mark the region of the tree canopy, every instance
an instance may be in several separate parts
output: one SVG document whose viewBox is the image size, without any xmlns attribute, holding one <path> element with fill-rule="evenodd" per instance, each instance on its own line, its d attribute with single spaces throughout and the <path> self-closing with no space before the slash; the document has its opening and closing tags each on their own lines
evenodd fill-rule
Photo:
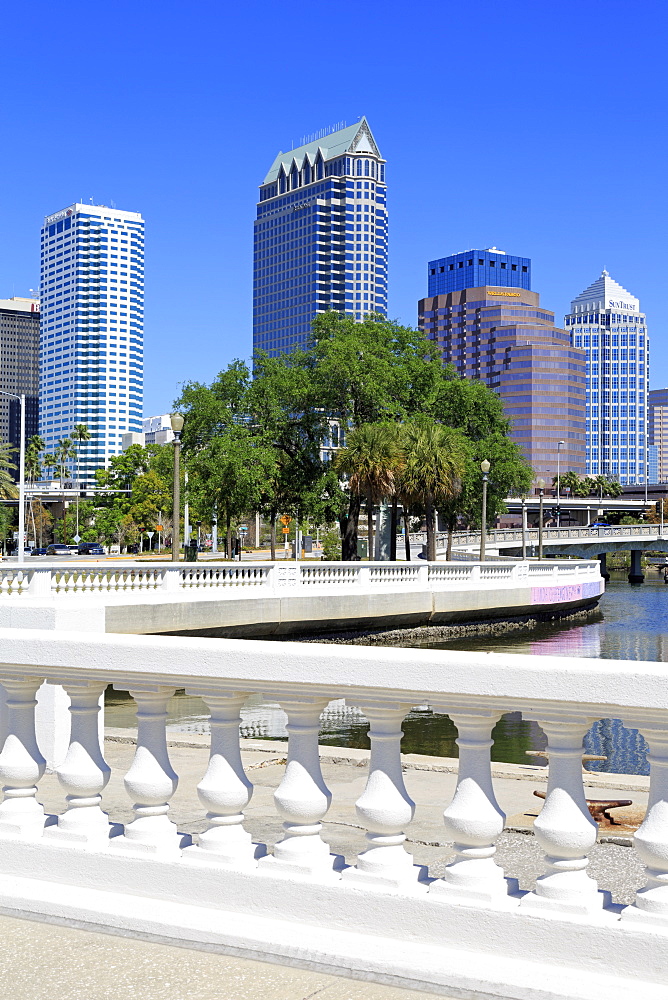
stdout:
<svg viewBox="0 0 668 1000">
<path fill-rule="evenodd" d="M 185 464 L 192 471 L 191 494 L 201 495 L 201 503 L 230 522 L 254 509 L 263 509 L 273 520 L 278 512 L 314 517 L 325 523 L 339 519 L 344 559 L 357 556 L 357 525 L 363 500 L 375 501 L 382 492 L 377 477 L 358 475 L 340 463 L 333 467 L 327 441 L 333 424 L 349 447 L 358 447 L 364 434 L 375 436 L 377 448 L 383 443 L 385 461 L 392 448 L 382 427 L 422 426 L 422 434 L 447 443 L 457 468 L 457 491 L 441 494 L 439 509 L 446 507 L 451 518 L 479 518 L 480 461 L 486 457 L 492 464 L 488 505 L 490 519 L 502 510 L 505 495 L 527 492 L 533 476 L 520 450 L 508 437 L 509 425 L 499 398 L 483 383 L 460 379 L 452 366 L 443 366 L 439 350 L 419 331 L 375 315 L 357 323 L 350 317 L 331 312 L 315 317 L 310 346 L 276 357 L 258 352 L 252 373 L 242 361 L 235 361 L 209 385 L 187 383 L 175 405 L 184 415 L 183 447 Z M 370 461 L 371 441 L 365 442 Z"/>
</svg>

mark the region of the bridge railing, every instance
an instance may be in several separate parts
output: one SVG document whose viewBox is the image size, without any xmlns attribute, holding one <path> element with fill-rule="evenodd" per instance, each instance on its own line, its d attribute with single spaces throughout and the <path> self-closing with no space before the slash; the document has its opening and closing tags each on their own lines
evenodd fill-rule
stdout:
<svg viewBox="0 0 668 1000">
<path fill-rule="evenodd" d="M 423 590 L 459 589 L 463 586 L 492 586 L 551 574 L 554 578 L 601 579 L 597 561 L 552 561 L 544 567 L 527 561 L 429 563 L 421 560 L 414 563 L 345 563 L 341 562 L 211 563 L 174 564 L 168 563 L 73 563 L 20 567 L 0 566 L 0 601 L 5 597 L 51 598 L 55 596 L 140 593 L 151 596 L 216 592 L 223 596 L 292 592 L 299 589 L 327 591 L 340 588 L 376 591 L 380 589 Z"/>
<path fill-rule="evenodd" d="M 335 970 L 440 992 L 515 998 L 534 996 L 537 982 L 545 985 L 545 996 L 590 1000 L 609 993 L 659 1000 L 668 987 L 668 686 L 664 664 L 585 659 L 268 642 L 0 630 L 0 680 L 8 701 L 0 758 L 4 798 L 0 808 L 0 907 L 2 911 L 229 949 L 280 961 L 313 961 Z M 613 906 L 586 869 L 598 832 L 585 801 L 581 761 L 584 733 L 599 718 L 616 718 L 641 731 L 650 746 L 650 806 L 635 839 L 635 852 L 647 871 L 632 905 Z M 506 818 L 496 798 L 490 763 L 491 732 L 499 717 L 512 710 L 537 723 L 546 734 L 549 765 L 547 796 L 533 830 L 544 855 L 535 890 L 524 893 L 494 859 Z M 443 825 L 433 827 L 419 814 L 418 840 L 453 845 L 453 856 L 439 873 L 415 864 L 407 845 L 416 811 L 401 768 L 402 719 L 415 704 L 449 715 L 459 733 L 459 771 L 453 799 L 444 803 Z M 356 802 L 359 855 L 343 861 L 338 820 L 324 827 L 333 798 L 321 771 L 318 749 L 320 717 L 329 701 L 342 698 L 369 719 L 370 754 L 365 787 Z M 288 761 L 273 798 L 282 831 L 275 845 L 258 843 L 243 815 L 254 789 L 243 764 L 239 737 L 240 709 L 249 695 L 260 693 L 281 705 L 288 717 Z M 183 830 L 170 820 L 170 802 L 180 782 L 168 754 L 165 723 L 167 703 L 176 688 L 201 697 L 209 708 L 211 736 L 209 763 L 186 778 L 191 817 Z M 100 698 L 108 685 L 131 693 L 137 709 L 137 750 L 124 781 L 131 821 L 105 809 L 105 789 L 112 775 L 99 741 L 97 718 Z M 62 808 L 49 817 L 40 803 L 44 760 L 35 739 L 35 696 L 43 681 L 63 685 L 71 701 L 71 749 L 57 773 L 64 797 Z"/>
<path fill-rule="evenodd" d="M 645 524 L 643 525 L 628 525 L 572 528 L 543 528 L 543 542 L 558 540 L 614 539 L 619 538 L 640 538 L 661 537 L 661 525 Z M 489 544 L 508 542 L 522 544 L 522 529 L 494 529 L 487 532 L 486 539 Z M 480 545 L 480 531 L 454 533 L 452 537 L 453 546 Z M 537 528 L 528 528 L 524 534 L 527 542 L 535 545 L 539 540 L 539 532 Z M 415 544 L 426 544 L 426 532 L 417 532 L 410 535 L 411 542 Z M 437 545 L 440 550 L 447 545 L 448 537 L 446 533 L 437 533 Z"/>
</svg>

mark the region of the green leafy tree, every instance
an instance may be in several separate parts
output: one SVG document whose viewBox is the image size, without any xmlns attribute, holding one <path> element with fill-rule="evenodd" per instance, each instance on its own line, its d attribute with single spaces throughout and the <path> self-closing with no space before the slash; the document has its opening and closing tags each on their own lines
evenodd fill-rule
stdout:
<svg viewBox="0 0 668 1000">
<path fill-rule="evenodd" d="M 339 519 L 343 559 L 356 558 L 359 515 L 366 493 L 348 489 L 328 462 L 324 445 L 333 418 L 348 437 L 363 424 L 406 424 L 421 415 L 440 426 L 451 427 L 469 440 L 474 451 L 498 452 L 498 495 L 490 488 L 490 517 L 502 506 L 501 487 L 506 482 L 522 488 L 528 474 L 520 450 L 507 439 L 509 426 L 499 398 L 486 385 L 459 379 L 452 366 L 443 366 L 437 347 L 420 332 L 374 315 L 357 324 L 351 317 L 329 312 L 316 317 L 309 347 L 274 358 L 259 351 L 254 360 L 253 379 L 243 362 L 234 362 L 207 387 L 197 383 L 186 385 L 176 405 L 184 414 L 184 460 L 189 470 L 189 496 L 204 509 L 219 501 L 221 517 L 233 518 L 240 504 L 257 504 L 272 523 L 272 541 L 278 513 L 316 519 L 321 525 Z M 262 484 L 258 484 L 244 466 L 239 471 L 240 488 L 234 489 L 229 471 L 237 459 L 224 458 L 238 438 L 237 458 L 251 447 L 251 459 L 261 454 Z M 480 484 L 473 474 L 463 477 L 460 506 L 452 505 L 453 517 L 472 515 Z M 259 508 L 247 506 L 241 516 Z M 396 514 L 397 495 L 395 490 L 393 509 Z"/>
</svg>

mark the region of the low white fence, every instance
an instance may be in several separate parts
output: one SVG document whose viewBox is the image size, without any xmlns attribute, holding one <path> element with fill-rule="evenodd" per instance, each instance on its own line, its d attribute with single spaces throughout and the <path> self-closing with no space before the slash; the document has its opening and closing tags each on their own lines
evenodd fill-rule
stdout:
<svg viewBox="0 0 668 1000">
<path fill-rule="evenodd" d="M 455 996 L 596 1000 L 603 995 L 665 1000 L 668 987 L 668 685 L 665 664 L 637 662 L 231 640 L 22 632 L 0 630 L 0 681 L 7 694 L 7 728 L 0 755 L 4 800 L 0 806 L 0 911 L 107 928 L 291 962 Z M 648 813 L 635 838 L 635 849 L 647 870 L 633 905 L 614 906 L 586 870 L 598 829 L 585 804 L 581 761 L 583 736 L 595 719 L 611 717 L 640 730 L 650 746 L 651 780 Z M 520 892 L 495 861 L 495 845 L 506 820 L 496 800 L 490 765 L 491 731 L 501 714 L 514 710 L 540 725 L 548 739 L 549 781 L 534 833 L 546 856 L 534 892 Z M 451 841 L 455 854 L 440 878 L 415 865 L 404 844 L 416 809 L 404 783 L 400 756 L 403 718 L 413 705 L 426 705 L 451 717 L 459 732 L 459 776 L 453 800 L 445 804 L 444 828 L 420 832 L 420 840 Z M 370 722 L 371 750 L 366 785 L 356 804 L 361 849 L 356 863 L 348 867 L 321 833 L 333 797 L 321 774 L 318 751 L 319 715 L 335 697 L 361 709 Z M 273 797 L 283 834 L 274 846 L 255 843 L 242 815 L 253 790 L 240 756 L 239 712 L 248 695 L 259 692 L 281 705 L 289 719 L 289 750 L 284 775 Z M 166 705 L 175 688 L 203 698 L 211 714 L 211 760 L 197 784 L 202 832 L 197 837 L 178 831 L 168 812 L 179 779 L 169 760 L 165 730 Z M 131 693 L 137 705 L 137 751 L 124 780 L 134 818 L 123 827 L 102 810 L 110 770 L 99 743 L 97 718 L 100 696 L 108 684 Z M 71 700 L 71 745 L 58 774 L 66 798 L 62 812 L 48 820 L 38 799 L 44 761 L 35 739 L 35 695 L 43 679 L 63 685 Z"/>
<path fill-rule="evenodd" d="M 428 591 L 469 587 L 491 587 L 512 581 L 544 581 L 548 578 L 560 583 L 577 583 L 600 578 L 598 561 L 572 561 L 480 563 L 428 563 L 421 560 L 414 563 L 353 563 L 331 562 L 214 564 L 210 563 L 69 563 L 22 567 L 10 566 L 0 567 L 0 598 L 26 595 L 41 598 L 57 595 L 116 594 L 138 591 L 168 594 L 218 591 L 222 594 L 241 590 L 249 594 L 280 593 L 286 590 L 381 590 L 385 588 Z"/>
</svg>

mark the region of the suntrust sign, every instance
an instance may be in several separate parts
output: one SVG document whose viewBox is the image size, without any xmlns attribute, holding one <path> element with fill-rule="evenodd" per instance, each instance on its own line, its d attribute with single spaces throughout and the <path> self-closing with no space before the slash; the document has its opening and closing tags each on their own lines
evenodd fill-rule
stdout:
<svg viewBox="0 0 668 1000">
<path fill-rule="evenodd" d="M 45 218 L 45 224 L 50 224 L 70 216 L 74 213 L 74 207 L 69 208 L 61 211 Z"/>
</svg>

